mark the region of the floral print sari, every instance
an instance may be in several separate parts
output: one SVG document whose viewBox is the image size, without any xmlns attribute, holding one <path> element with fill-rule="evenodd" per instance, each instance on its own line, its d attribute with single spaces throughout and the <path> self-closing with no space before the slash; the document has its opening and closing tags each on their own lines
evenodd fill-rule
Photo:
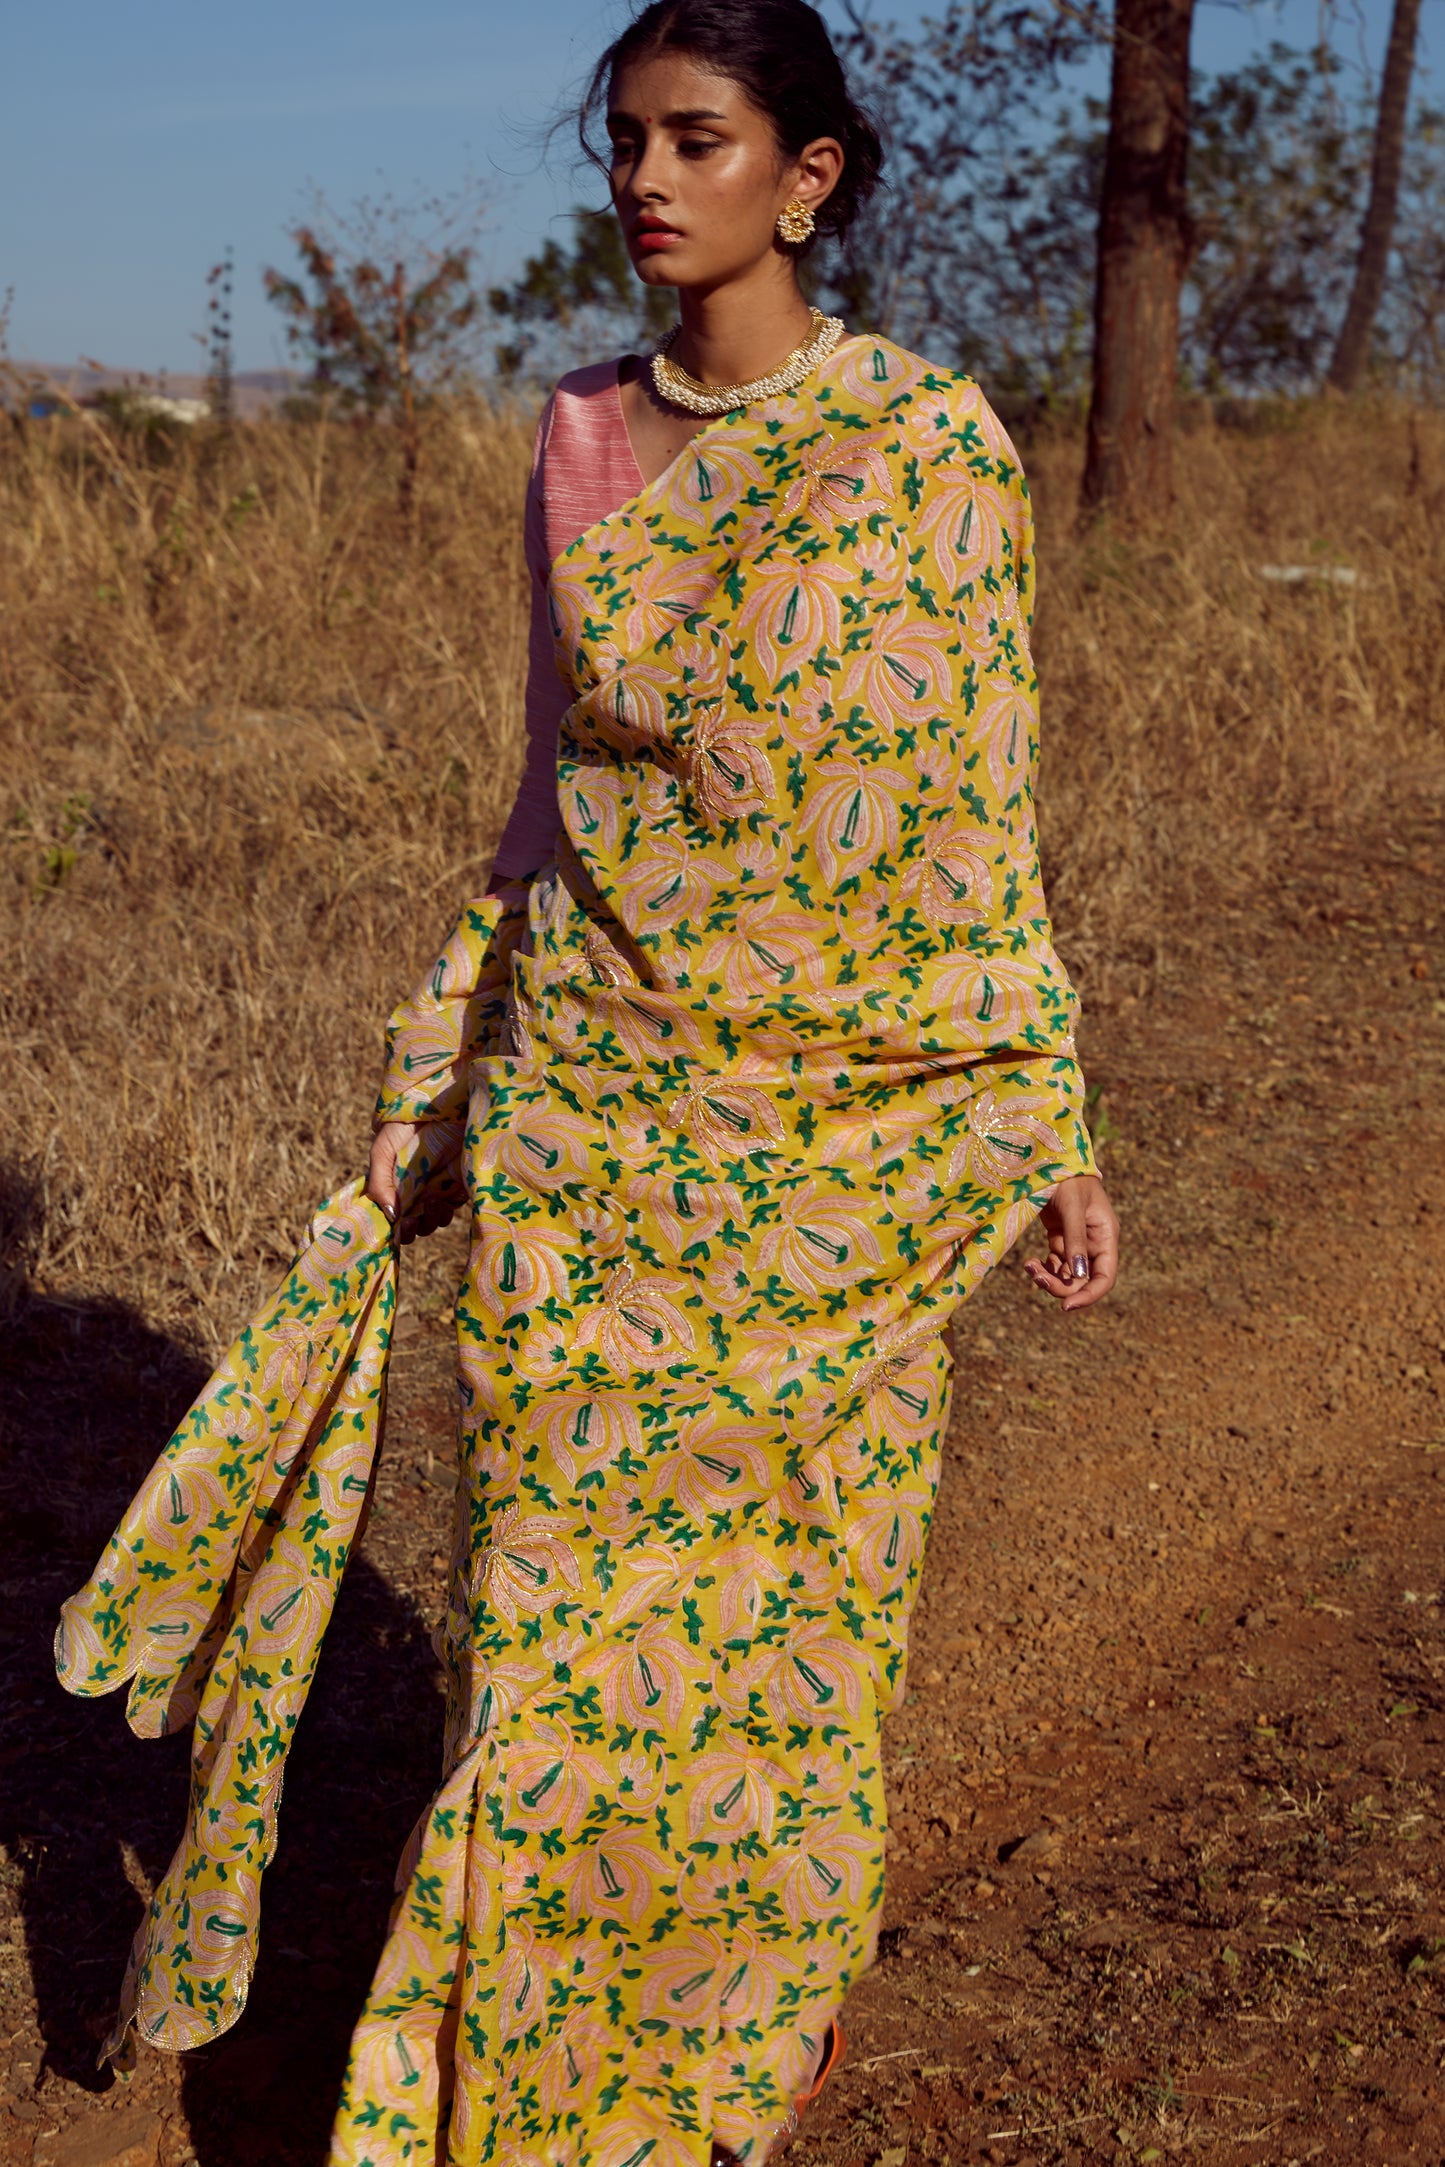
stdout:
<svg viewBox="0 0 1445 2167">
<path fill-rule="evenodd" d="M 460 1143 L 472 1216 L 469 1264 L 457 1306 L 461 1473 L 449 1607 L 437 1637 L 449 1684 L 445 1770 L 401 1863 L 394 1921 L 355 2040 L 332 2142 L 334 2167 L 706 2167 L 715 2141 L 756 2167 L 788 2123 L 848 1987 L 873 1958 L 884 1882 L 879 1718 L 899 1701 L 949 1398 L 948 1319 L 1066 1177 L 1092 1169 L 1073 1036 L 1076 1000 L 1051 944 L 1032 813 L 1038 713 L 1029 642 L 1033 572 L 1029 499 L 1012 447 L 974 385 L 877 339 L 852 337 L 797 391 L 711 423 L 659 478 L 563 552 L 549 586 L 558 662 L 574 694 L 558 745 L 562 838 L 554 864 L 464 908 L 433 971 L 393 1018 L 379 1118 L 417 1122 L 412 1179 L 443 1182 Z M 391 1233 L 355 1185 L 321 1208 L 293 1269 L 168 1446 L 87 1585 L 66 1607 L 56 1657 L 72 1691 L 131 1686 L 131 1723 L 148 1734 L 196 1721 L 193 1802 L 185 1838 L 138 1934 L 111 2053 L 124 2054 L 131 2025 L 168 2048 L 217 2036 L 244 2007 L 284 1760 L 375 1465 L 396 1282 Z"/>
<path fill-rule="evenodd" d="M 332 2155 L 334 2167 L 444 2158 L 458 2167 L 705 2167 L 714 2139 L 755 2163 L 787 2123 L 849 1984 L 872 1959 L 884 1879 L 879 1717 L 899 1701 L 948 1397 L 947 1319 L 1066 1176 L 1090 1169 L 1069 984 L 1050 943 L 1033 817 L 1037 698 L 1029 647 L 1032 541 L 1027 493 L 1012 447 L 974 385 L 875 339 L 849 338 L 804 388 L 709 425 L 654 484 L 575 541 L 554 566 L 550 594 L 559 663 L 576 694 L 560 732 L 560 855 L 530 883 L 468 906 L 430 978 L 394 1019 L 381 1118 L 465 1119 L 472 1250 L 458 1309 L 462 1476 L 450 1609 L 440 1639 L 451 1685 L 447 1773 L 405 1861 L 397 1918 L 357 2033 Z"/>
</svg>

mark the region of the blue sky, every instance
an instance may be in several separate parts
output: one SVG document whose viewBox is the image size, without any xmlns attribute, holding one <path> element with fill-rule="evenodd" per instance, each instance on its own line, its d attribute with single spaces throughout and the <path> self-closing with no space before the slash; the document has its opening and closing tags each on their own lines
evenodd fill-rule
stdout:
<svg viewBox="0 0 1445 2167">
<path fill-rule="evenodd" d="M 236 365 L 263 368 L 285 360 L 278 324 L 260 289 L 263 266 L 290 267 L 285 232 L 318 186 L 339 208 L 388 184 L 400 197 L 453 189 L 470 172 L 485 179 L 493 198 L 483 269 L 503 278 L 558 222 L 580 191 L 562 145 L 549 165 L 542 142 L 559 98 L 630 11 L 624 0 L 455 0 L 255 0 L 244 10 L 203 0 L 131 0 L 129 7 L 73 0 L 60 18 L 33 6 L 8 17 L 0 111 L 0 291 L 14 289 L 9 344 L 14 356 L 68 364 L 83 355 L 122 368 L 183 371 L 203 365 L 192 335 L 205 322 L 205 272 L 229 242 L 236 253 Z M 1322 0 L 1262 0 L 1250 7 L 1200 0 L 1195 62 L 1206 69 L 1234 65 L 1276 37 L 1302 46 L 1318 34 Z M 1336 42 L 1349 58 L 1378 66 L 1388 22 L 1388 0 L 1348 0 L 1334 8 Z M 916 0 L 879 1 L 873 12 L 907 21 L 928 10 Z M 1423 23 L 1427 64 L 1435 9 Z"/>
</svg>

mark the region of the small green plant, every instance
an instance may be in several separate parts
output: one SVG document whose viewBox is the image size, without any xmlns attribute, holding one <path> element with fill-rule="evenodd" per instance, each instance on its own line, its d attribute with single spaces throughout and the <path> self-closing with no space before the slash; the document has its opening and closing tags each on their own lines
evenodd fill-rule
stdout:
<svg viewBox="0 0 1445 2167">
<path fill-rule="evenodd" d="M 1111 1143 L 1118 1140 L 1119 1132 L 1108 1107 L 1104 1085 L 1096 1083 L 1087 1089 L 1085 1097 L 1085 1121 L 1096 1149 L 1101 1151 Z"/>
<path fill-rule="evenodd" d="M 53 840 L 44 847 L 40 872 L 34 885 L 37 896 L 58 890 L 70 875 L 78 861 L 80 840 L 91 819 L 91 801 L 87 793 L 78 793 L 67 797 L 63 805 Z M 22 809 L 12 826 L 29 830 L 29 814 Z"/>
</svg>

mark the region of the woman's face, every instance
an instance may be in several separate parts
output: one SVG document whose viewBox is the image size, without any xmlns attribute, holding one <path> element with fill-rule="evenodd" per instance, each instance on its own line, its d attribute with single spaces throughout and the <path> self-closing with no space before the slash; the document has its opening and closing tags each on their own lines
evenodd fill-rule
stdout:
<svg viewBox="0 0 1445 2167">
<path fill-rule="evenodd" d="M 797 159 L 783 158 L 770 120 L 732 79 L 712 72 L 684 53 L 665 52 L 622 68 L 613 80 L 607 124 L 611 145 L 610 179 L 613 198 L 633 267 L 648 285 L 708 288 L 727 283 L 777 251 L 775 224 L 779 210 L 795 197 L 816 207 L 834 186 L 842 161 L 841 147 L 829 138 L 807 146 Z"/>
</svg>

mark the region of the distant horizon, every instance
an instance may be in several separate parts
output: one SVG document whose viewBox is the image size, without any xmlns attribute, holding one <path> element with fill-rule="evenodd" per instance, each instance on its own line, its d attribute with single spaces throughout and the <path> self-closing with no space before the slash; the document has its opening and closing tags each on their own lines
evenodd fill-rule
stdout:
<svg viewBox="0 0 1445 2167">
<path fill-rule="evenodd" d="M 236 371 L 304 374 L 260 285 L 264 267 L 291 268 L 288 234 L 318 188 L 340 209 L 391 188 L 400 199 L 449 194 L 480 174 L 493 199 L 478 265 L 478 285 L 505 283 L 549 237 L 564 237 L 570 208 L 586 191 L 563 159 L 548 165 L 539 149 L 564 94 L 631 11 L 618 0 L 535 0 L 527 10 L 460 10 L 452 0 L 416 0 L 400 50 L 394 15 L 376 0 L 285 9 L 275 0 L 257 0 L 238 44 L 234 18 L 185 10 L 178 0 L 155 0 L 145 34 L 97 0 L 77 0 L 59 40 L 34 10 L 15 21 L 0 102 L 0 190 L 15 211 L 0 247 L 0 294 L 12 293 L 8 347 L 18 365 L 74 370 L 85 357 L 122 376 L 204 376 L 205 274 L 231 245 L 235 251 L 234 350 Z M 1275 0 L 1243 8 L 1205 0 L 1196 19 L 1194 64 L 1206 73 L 1237 66 L 1275 41 L 1311 45 L 1319 28 L 1318 0 Z M 1360 0 L 1360 20 L 1335 23 L 1335 43 L 1350 62 L 1378 69 L 1388 28 L 1389 0 Z M 924 13 L 920 0 L 899 0 L 898 19 L 910 26 Z M 1102 60 L 1077 78 L 1095 92 L 1106 84 Z M 1419 83 L 1430 61 L 1426 21 L 1422 27 Z"/>
</svg>

